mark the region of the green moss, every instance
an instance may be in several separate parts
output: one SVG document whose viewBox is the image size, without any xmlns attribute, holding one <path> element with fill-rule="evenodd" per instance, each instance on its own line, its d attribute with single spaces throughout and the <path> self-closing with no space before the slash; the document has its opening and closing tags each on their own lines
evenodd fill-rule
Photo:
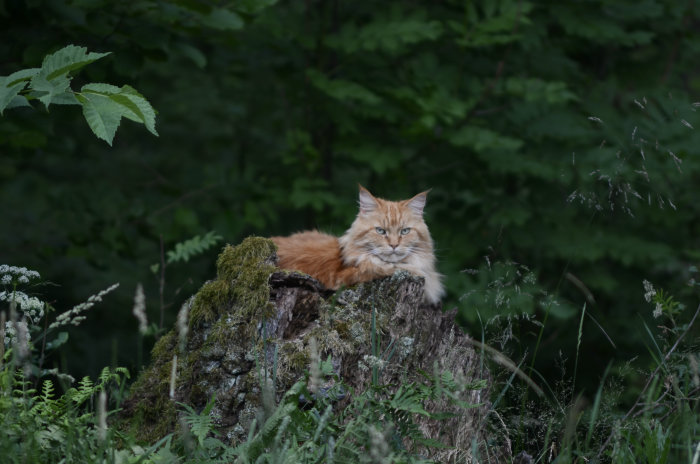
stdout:
<svg viewBox="0 0 700 464">
<path fill-rule="evenodd" d="M 273 258 L 277 249 L 271 240 L 259 237 L 248 237 L 240 244 L 236 246 L 227 245 L 219 256 L 217 263 L 217 279 L 204 285 L 196 296 L 190 315 L 190 326 L 193 327 L 204 322 L 214 322 L 229 306 L 235 321 L 250 321 L 254 317 L 257 321 L 274 315 L 274 308 L 269 302 L 269 290 L 268 281 L 270 274 L 276 270 Z"/>
<path fill-rule="evenodd" d="M 309 366 L 310 360 L 310 354 L 303 350 L 292 353 L 288 356 L 286 360 L 290 370 L 295 371 L 302 371 Z"/>
<path fill-rule="evenodd" d="M 276 247 L 272 241 L 265 238 L 252 236 L 247 238 L 239 245 L 235 247 L 227 245 L 217 260 L 217 264 L 218 278 L 226 280 L 236 280 L 243 271 L 247 268 L 258 268 L 261 264 L 265 264 L 274 271 L 274 263 L 272 263 L 271 258 L 276 252 Z"/>
<path fill-rule="evenodd" d="M 200 324 L 214 321 L 218 316 L 223 306 L 230 301 L 232 295 L 230 282 L 223 280 L 215 280 L 205 284 L 196 295 L 190 314 L 190 328 Z"/>
<path fill-rule="evenodd" d="M 140 376 L 131 388 L 131 397 L 140 398 L 133 408 L 133 414 L 129 420 L 121 420 L 118 426 L 122 429 L 127 429 L 145 443 L 151 443 L 163 437 L 172 430 L 176 422 L 176 413 L 175 404 L 169 397 L 169 381 L 172 364 L 172 358 L 164 363 L 162 359 L 166 354 L 159 354 L 159 359 L 154 358 L 154 364 Z M 169 343 L 169 334 L 160 339 L 153 351 L 164 351 Z"/>
<path fill-rule="evenodd" d="M 151 358 L 154 360 L 159 360 L 171 357 L 177 342 L 177 335 L 174 329 L 173 329 L 159 339 L 155 344 L 151 352 Z"/>
</svg>

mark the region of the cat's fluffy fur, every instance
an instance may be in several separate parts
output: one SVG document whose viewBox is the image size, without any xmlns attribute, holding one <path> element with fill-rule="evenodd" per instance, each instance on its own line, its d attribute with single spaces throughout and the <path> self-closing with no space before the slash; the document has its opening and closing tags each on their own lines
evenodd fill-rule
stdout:
<svg viewBox="0 0 700 464">
<path fill-rule="evenodd" d="M 278 248 L 279 264 L 281 268 L 298 270 L 313 276 L 329 288 L 336 289 L 343 285 L 350 285 L 390 275 L 402 269 L 425 278 L 424 300 L 433 304 L 439 302 L 444 293 L 440 274 L 436 271 L 432 240 L 422 216 L 428 192 L 423 192 L 407 200 L 395 202 L 377 198 L 360 185 L 359 201 L 360 210 L 352 225 L 340 238 L 316 231 L 301 232 L 287 237 L 271 237 Z"/>
</svg>

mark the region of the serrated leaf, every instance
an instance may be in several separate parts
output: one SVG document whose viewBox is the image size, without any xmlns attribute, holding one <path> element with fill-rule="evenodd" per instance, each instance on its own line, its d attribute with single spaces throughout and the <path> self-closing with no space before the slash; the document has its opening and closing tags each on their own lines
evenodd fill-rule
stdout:
<svg viewBox="0 0 700 464">
<path fill-rule="evenodd" d="M 15 72 L 6 77 L 6 84 L 11 85 L 21 81 L 28 81 L 35 75 L 39 72 L 40 68 L 30 68 L 21 70 Z"/>
<path fill-rule="evenodd" d="M 120 88 L 111 84 L 99 83 L 92 83 L 84 85 L 80 91 L 85 94 L 93 94 L 105 96 L 121 107 L 122 116 L 134 121 L 143 123 L 150 132 L 157 136 L 158 134 L 155 128 L 155 111 L 147 100 L 137 91 L 133 88 L 127 85 Z"/>
<path fill-rule="evenodd" d="M 21 90 L 23 90 L 27 83 L 26 81 L 21 81 L 14 84 L 10 84 L 8 87 L 9 81 L 9 77 L 0 77 L 0 115 L 2 115 L 5 109 L 9 107 L 11 103 L 18 95 Z"/>
<path fill-rule="evenodd" d="M 126 93 L 120 96 L 130 101 L 132 110 L 137 111 L 140 116 L 140 120 L 151 133 L 157 136 L 159 136 L 155 128 L 155 120 L 156 116 L 155 111 L 148 101 L 144 98 L 137 94 L 131 93 Z"/>
<path fill-rule="evenodd" d="M 21 95 L 16 95 L 7 105 L 5 109 L 7 109 L 19 107 L 31 107 L 31 106 L 28 101 L 27 98 Z M 3 113 L 1 112 L 0 112 L 1 115 Z"/>
<path fill-rule="evenodd" d="M 30 82 L 30 88 L 35 92 L 38 99 L 44 104 L 47 109 L 55 97 L 66 92 L 70 86 L 70 78 L 64 74 L 50 80 L 43 74 L 39 73 L 32 78 Z"/>
<path fill-rule="evenodd" d="M 89 126 L 97 137 L 104 140 L 111 146 L 113 139 L 122 117 L 122 107 L 106 96 L 98 94 L 81 94 L 77 96 L 78 100 L 83 105 L 83 114 Z"/>
<path fill-rule="evenodd" d="M 25 70 L 25 74 L 18 76 L 27 78 L 26 74 L 33 73 L 30 82 L 30 88 L 37 93 L 37 98 L 48 108 L 51 103 L 72 103 L 60 96 L 58 101 L 54 101 L 55 97 L 64 93 L 69 89 L 70 81 L 69 72 L 79 69 L 88 64 L 109 54 L 110 53 L 88 53 L 86 48 L 73 45 L 69 45 L 54 53 L 46 56 L 37 72 Z"/>
<path fill-rule="evenodd" d="M 56 95 L 52 98 L 51 103 L 61 105 L 78 105 L 80 104 L 77 99 L 74 92 L 69 90 L 61 94 Z"/>
<path fill-rule="evenodd" d="M 118 94 L 122 90 L 117 86 L 111 84 L 101 83 L 88 83 L 81 88 L 81 92 L 91 92 L 106 95 Z"/>
<path fill-rule="evenodd" d="M 91 52 L 87 53 L 87 48 L 73 45 L 69 45 L 45 57 L 40 68 L 39 74 L 44 75 L 46 79 L 51 80 L 61 75 L 80 68 L 110 54 L 110 52 L 103 53 Z"/>
</svg>

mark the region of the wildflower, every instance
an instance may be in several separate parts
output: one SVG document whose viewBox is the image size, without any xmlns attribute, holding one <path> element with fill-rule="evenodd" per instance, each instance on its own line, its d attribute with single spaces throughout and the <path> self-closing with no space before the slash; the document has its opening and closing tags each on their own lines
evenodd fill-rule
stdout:
<svg viewBox="0 0 700 464">
<path fill-rule="evenodd" d="M 382 369 L 386 365 L 386 361 L 383 360 L 375 356 L 371 355 L 364 355 L 362 361 L 358 361 L 358 365 L 362 371 L 368 368 L 375 368 Z"/>
<path fill-rule="evenodd" d="M 663 309 L 661 303 L 657 302 L 655 306 L 655 308 L 652 314 L 654 318 L 656 318 L 660 317 L 663 313 Z"/>
<path fill-rule="evenodd" d="M 103 290 L 96 294 L 89 297 L 87 301 L 76 306 L 71 310 L 61 314 L 57 317 L 55 322 L 54 322 L 48 327 L 51 329 L 72 324 L 78 326 L 86 317 L 79 314 L 86 311 L 102 300 L 104 296 L 117 288 L 120 285 L 117 283 Z"/>
<path fill-rule="evenodd" d="M 26 321 L 22 320 L 23 321 L 6 321 L 4 325 L 4 337 L 6 345 L 15 345 L 15 349 L 21 359 L 26 351 L 28 353 L 28 345 L 31 339 Z"/>
<path fill-rule="evenodd" d="M 4 291 L 0 293 L 0 301 L 13 302 L 18 305 L 27 318 L 30 319 L 30 322 L 34 322 L 44 316 L 44 307 L 45 305 L 42 301 L 35 297 L 30 297 L 23 292 L 19 291 L 14 291 L 10 292 Z"/>
<path fill-rule="evenodd" d="M 145 309 L 145 297 L 142 285 L 139 283 L 137 286 L 134 300 L 134 304 L 132 312 L 134 316 L 135 316 L 139 323 L 139 332 L 144 336 L 148 329 L 148 323 L 146 314 Z"/>
<path fill-rule="evenodd" d="M 0 282 L 4 285 L 10 285 L 15 279 L 19 283 L 25 284 L 30 282 L 32 280 L 39 279 L 40 275 L 37 271 L 29 270 L 25 267 L 11 266 L 4 264 L 0 266 Z"/>
<path fill-rule="evenodd" d="M 643 284 L 645 292 L 644 297 L 644 298 L 647 302 L 651 302 L 652 298 L 656 295 L 656 291 L 653 286 L 649 281 L 645 280 L 643 280 Z"/>
</svg>

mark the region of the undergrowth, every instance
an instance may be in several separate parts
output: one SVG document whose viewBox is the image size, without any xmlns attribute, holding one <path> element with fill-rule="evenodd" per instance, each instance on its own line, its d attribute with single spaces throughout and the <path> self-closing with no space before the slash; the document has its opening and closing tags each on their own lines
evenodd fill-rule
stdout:
<svg viewBox="0 0 700 464">
<path fill-rule="evenodd" d="M 586 305 L 582 306 L 575 351 L 571 353 L 559 353 L 560 379 L 546 378 L 531 366 L 525 366 L 527 360 L 535 357 L 540 347 L 538 337 L 533 355 L 518 350 L 524 343 L 514 335 L 523 332 L 523 326 L 535 327 L 540 333 L 546 329 L 546 317 L 540 322 L 531 315 L 516 314 L 491 320 L 485 325 L 484 338 L 503 349 L 498 355 L 520 353 L 521 360 L 508 368 L 496 368 L 490 419 L 486 425 L 506 451 L 507 462 L 528 463 L 680 463 L 697 464 L 700 460 L 700 359 L 697 320 L 700 308 L 690 311 L 673 297 L 645 280 L 643 286 L 655 327 L 650 327 L 645 317 L 631 323 L 630 330 L 639 330 L 640 340 L 647 348 L 649 356 L 640 355 L 620 365 L 609 364 L 605 367 L 596 390 L 591 394 L 575 389 L 580 350 L 588 348 L 581 344 Z M 516 373 L 527 374 L 529 382 L 518 382 Z M 565 365 L 573 364 L 566 357 L 573 357 L 574 373 L 567 372 Z M 533 394 L 535 384 L 543 393 L 540 397 Z M 482 457 L 478 462 L 503 462 Z M 638 364 L 649 357 L 652 364 Z"/>
<path fill-rule="evenodd" d="M 293 386 L 276 405 L 271 394 L 263 395 L 263 405 L 244 442 L 232 447 L 217 435 L 211 410 L 214 398 L 201 412 L 179 402 L 180 420 L 178 431 L 146 446 L 133 437 L 110 426 L 109 417 L 117 412 L 130 375 L 125 368 L 104 368 L 95 382 L 86 377 L 76 383 L 69 375 L 42 365 L 47 353 L 60 347 L 68 338 L 61 329 L 70 324 L 77 325 L 86 317 L 85 312 L 100 301 L 115 285 L 92 296 L 84 303 L 56 316 L 51 324 L 47 319 L 54 308 L 27 293 L 35 288 L 40 274 L 26 269 L 3 265 L 0 320 L 0 415 L 3 419 L 0 450 L 4 462 L 163 463 L 167 462 L 240 463 L 350 462 L 367 463 L 428 463 L 431 452 L 444 446 L 423 436 L 415 420 L 418 416 L 446 417 L 426 411 L 425 403 L 446 397 L 462 408 L 472 406 L 459 401 L 459 392 L 484 385 L 464 385 L 449 372 L 425 374 L 423 382 L 388 386 L 374 384 L 364 392 L 356 395 L 333 372 L 331 360 L 313 359 L 309 376 Z M 700 374 L 696 323 L 700 309 L 689 311 L 669 294 L 644 281 L 643 288 L 656 328 L 639 321 L 653 364 L 646 369 L 634 366 L 633 360 L 621 366 L 607 365 L 596 393 L 589 398 L 575 390 L 576 366 L 572 377 L 566 375 L 562 358 L 562 376 L 557 382 L 546 379 L 533 368 L 508 358 L 518 324 L 527 323 L 544 330 L 546 322 L 536 322 L 532 316 L 495 318 L 486 323 L 482 341 L 473 343 L 493 359 L 494 385 L 485 427 L 492 452 L 474 445 L 471 462 L 564 463 L 612 462 L 617 463 L 698 463 L 700 455 Z M 331 388 L 321 391 L 314 389 L 320 377 L 330 380 Z M 575 355 L 577 367 L 583 327 L 580 322 Z M 345 397 L 352 398 L 344 409 L 333 407 Z M 624 407 L 631 391 L 637 398 Z M 261 391 L 272 388 L 265 383 L 261 374 Z M 586 314 L 585 304 L 581 311 L 581 322 Z"/>
<path fill-rule="evenodd" d="M 448 419 L 452 414 L 430 413 L 425 405 L 446 398 L 451 405 L 466 408 L 474 406 L 459 399 L 464 391 L 484 388 L 483 382 L 468 384 L 449 372 L 424 373 L 422 381 L 395 385 L 372 384 L 366 391 L 357 394 L 334 374 L 332 359 L 322 360 L 317 356 L 312 360 L 307 377 L 293 385 L 283 396 L 279 404 L 275 404 L 268 376 L 261 373 L 262 405 L 248 432 L 246 441 L 236 446 L 229 445 L 217 434 L 212 413 L 213 398 L 201 412 L 185 404 L 177 403 L 180 418 L 178 431 L 146 446 L 138 438 L 111 426 L 109 418 L 118 411 L 130 373 L 124 368 L 104 369 L 96 381 L 86 377 L 77 382 L 55 369 L 43 369 L 41 364 L 46 346 L 58 340 L 64 343 L 67 336 L 51 334 L 66 324 L 80 324 L 89 308 L 100 301 L 111 288 L 90 297 L 86 302 L 58 315 L 50 325 L 47 320 L 48 305 L 36 297 L 29 297 L 22 289 L 30 291 L 29 278 L 39 280 L 38 272 L 3 265 L 2 282 L 6 289 L 2 294 L 0 345 L 3 349 L 0 371 L 0 415 L 3 419 L 3 432 L 0 436 L 0 455 L 3 463 L 52 462 L 109 463 L 284 463 L 306 462 L 399 463 L 427 463 L 434 450 L 444 448 L 441 443 L 426 438 L 417 423 L 417 418 Z M 335 407 L 344 399 L 349 399 L 346 408 Z M 62 393 L 58 395 L 55 380 L 62 384 Z M 316 388 L 323 381 L 332 387 Z"/>
</svg>

